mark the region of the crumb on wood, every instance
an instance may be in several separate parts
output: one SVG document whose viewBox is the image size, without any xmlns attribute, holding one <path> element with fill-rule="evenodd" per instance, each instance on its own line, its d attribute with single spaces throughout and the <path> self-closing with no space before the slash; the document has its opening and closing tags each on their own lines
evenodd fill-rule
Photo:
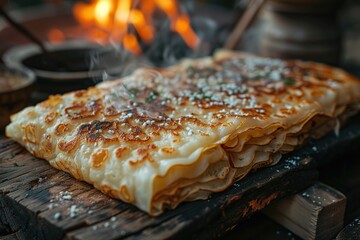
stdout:
<svg viewBox="0 0 360 240">
<path fill-rule="evenodd" d="M 60 220 L 62 216 L 60 212 L 56 212 L 53 217 L 55 220 Z"/>
<path fill-rule="evenodd" d="M 26 165 L 24 164 L 20 164 L 15 162 L 15 163 L 12 164 L 16 167 L 22 167 Z"/>
</svg>

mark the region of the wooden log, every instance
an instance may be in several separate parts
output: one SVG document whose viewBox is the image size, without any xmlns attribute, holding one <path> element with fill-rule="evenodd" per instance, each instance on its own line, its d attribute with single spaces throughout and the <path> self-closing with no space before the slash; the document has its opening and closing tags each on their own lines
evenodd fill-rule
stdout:
<svg viewBox="0 0 360 240">
<path fill-rule="evenodd" d="M 323 183 L 317 182 L 316 184 L 294 195 L 273 203 L 271 205 L 264 209 L 265 214 L 303 239 L 331 239 L 342 229 L 346 203 L 346 197 L 340 192 Z"/>
</svg>

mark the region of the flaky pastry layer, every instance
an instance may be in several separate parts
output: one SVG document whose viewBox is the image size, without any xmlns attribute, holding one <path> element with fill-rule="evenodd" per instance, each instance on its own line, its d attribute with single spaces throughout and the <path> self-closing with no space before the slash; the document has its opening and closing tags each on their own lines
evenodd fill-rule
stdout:
<svg viewBox="0 0 360 240">
<path fill-rule="evenodd" d="M 23 145 L 34 155 L 47 160 L 54 167 L 67 172 L 77 179 L 85 181 L 111 196 L 132 204 L 152 215 L 159 215 L 167 208 L 175 208 L 180 202 L 207 198 L 211 193 L 222 191 L 228 187 L 236 180 L 245 177 L 251 170 L 277 163 L 283 154 L 292 151 L 311 137 L 318 138 L 337 127 L 342 120 L 358 111 L 360 96 L 360 81 L 339 69 L 320 64 L 297 61 L 283 61 L 244 55 L 237 52 L 221 51 L 211 58 L 188 60 L 167 69 L 142 68 L 125 78 L 114 81 L 104 82 L 87 90 L 52 96 L 47 100 L 33 107 L 29 107 L 12 116 L 12 123 L 6 128 L 6 134 Z"/>
</svg>

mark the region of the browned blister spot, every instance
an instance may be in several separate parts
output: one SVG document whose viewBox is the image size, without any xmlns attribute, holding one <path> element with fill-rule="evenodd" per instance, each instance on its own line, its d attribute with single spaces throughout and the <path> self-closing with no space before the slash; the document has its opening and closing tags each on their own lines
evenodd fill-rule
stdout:
<svg viewBox="0 0 360 240">
<path fill-rule="evenodd" d="M 294 94 L 290 94 L 290 95 L 285 96 L 279 101 L 290 102 L 288 103 L 293 102 L 298 102 L 302 100 L 303 96 L 298 96 Z"/>
<path fill-rule="evenodd" d="M 297 110 L 294 108 L 281 108 L 280 111 L 282 114 L 288 115 L 292 115 L 297 113 Z"/>
<path fill-rule="evenodd" d="M 270 102 L 277 104 L 281 103 L 282 102 L 280 98 L 274 98 L 270 100 L 272 101 Z"/>
<path fill-rule="evenodd" d="M 86 123 L 81 125 L 78 129 L 77 134 L 79 137 L 84 138 L 89 142 L 93 143 L 100 142 L 100 141 L 104 143 L 104 146 L 108 146 L 114 144 L 119 144 L 120 142 L 119 136 L 117 135 L 116 126 L 116 122 L 110 121 L 101 121 L 95 120 L 90 123 Z"/>
<path fill-rule="evenodd" d="M 257 118 L 261 120 L 265 120 L 269 118 L 269 115 L 267 111 L 263 108 L 257 108 L 253 107 L 255 108 L 242 109 L 242 111 L 245 115 L 246 113 L 245 117 L 253 118 Z"/>
<path fill-rule="evenodd" d="M 28 111 L 26 115 L 27 115 L 27 118 L 32 119 L 33 118 L 37 118 L 38 116 L 38 115 L 35 110 L 31 109 L 33 110 Z"/>
<path fill-rule="evenodd" d="M 255 88 L 258 93 L 262 93 L 266 94 L 275 95 L 275 93 L 280 93 L 280 91 L 277 91 L 279 90 L 271 87 L 259 86 L 260 87 L 255 87 Z"/>
<path fill-rule="evenodd" d="M 59 113 L 55 112 L 52 112 L 48 114 L 45 116 L 45 122 L 46 124 L 50 124 L 54 122 L 53 121 L 59 116 Z"/>
<path fill-rule="evenodd" d="M 70 125 L 68 124 L 60 124 L 56 126 L 55 131 L 55 135 L 60 136 L 70 131 Z"/>
<path fill-rule="evenodd" d="M 180 118 L 180 122 L 185 123 L 190 123 L 199 127 L 206 127 L 210 125 L 208 124 L 203 122 L 199 119 L 195 117 L 189 117 L 185 116 Z"/>
<path fill-rule="evenodd" d="M 123 140 L 125 142 L 131 142 L 142 143 L 146 142 L 150 140 L 150 136 L 147 135 L 140 127 L 136 126 L 132 126 L 131 124 L 126 123 L 117 123 L 116 128 L 119 135 L 122 141 Z"/>
<path fill-rule="evenodd" d="M 175 152 L 175 148 L 170 147 L 168 148 L 161 148 L 161 151 L 168 154 L 171 154 Z"/>
<path fill-rule="evenodd" d="M 286 118 L 286 116 L 277 114 L 274 114 L 275 117 L 280 118 Z"/>
<path fill-rule="evenodd" d="M 80 91 L 76 91 L 74 94 L 75 97 L 80 98 L 87 94 L 87 91 L 85 90 L 78 90 Z"/>
<path fill-rule="evenodd" d="M 77 148 L 79 141 L 79 139 L 78 138 L 74 138 L 74 139 L 67 142 L 65 141 L 60 141 L 58 144 L 58 148 L 62 151 L 68 153 L 70 153 Z"/>
<path fill-rule="evenodd" d="M 65 108 L 65 112 L 68 117 L 73 120 L 82 119 L 83 119 L 96 116 L 96 115 L 99 111 L 101 108 L 101 101 L 99 100 L 95 101 L 92 101 L 88 104 L 75 104 L 72 106 Z"/>
<path fill-rule="evenodd" d="M 137 151 L 137 153 L 141 156 L 148 156 L 150 151 L 153 150 L 157 149 L 157 146 L 154 144 L 151 144 L 147 145 L 147 146 L 143 148 L 139 148 Z"/>
<path fill-rule="evenodd" d="M 58 107 L 62 101 L 63 100 L 61 96 L 59 95 L 51 95 L 47 100 L 40 103 L 39 102 L 39 106 L 43 107 L 44 108 L 48 108 L 53 109 Z"/>
<path fill-rule="evenodd" d="M 312 97 L 316 97 L 314 98 L 318 97 L 321 97 L 326 95 L 327 94 L 323 91 L 319 90 L 313 90 L 311 93 Z"/>
<path fill-rule="evenodd" d="M 146 161 L 150 162 L 151 163 L 155 162 L 153 161 L 155 160 L 151 159 L 149 153 L 147 153 L 142 156 L 140 156 L 140 158 L 135 160 L 131 160 L 129 161 L 130 165 L 130 166 L 134 167 L 139 165 L 145 162 Z"/>
<path fill-rule="evenodd" d="M 156 148 L 158 147 L 154 144 L 150 144 L 145 147 L 141 148 L 140 148 L 136 151 L 138 155 L 138 158 L 135 160 L 130 160 L 129 163 L 132 166 L 136 166 L 147 161 L 151 163 L 155 162 L 154 161 L 150 156 L 151 149 L 152 150 L 158 149 Z"/>
<path fill-rule="evenodd" d="M 102 138 L 101 141 L 103 142 L 103 146 L 106 147 L 115 145 L 119 145 L 120 143 L 120 139 L 116 137 L 112 138 Z"/>
<path fill-rule="evenodd" d="M 51 135 L 46 135 L 46 139 L 45 137 L 46 141 L 46 148 L 51 151 L 53 150 L 53 146 L 51 142 Z"/>
<path fill-rule="evenodd" d="M 225 127 L 230 127 L 234 125 L 234 123 L 232 122 L 228 122 L 221 125 Z"/>
<path fill-rule="evenodd" d="M 106 117 L 110 117 L 120 115 L 122 111 L 118 110 L 115 106 L 112 105 L 106 108 L 105 109 L 103 112 L 103 113 Z"/>
<path fill-rule="evenodd" d="M 45 140 L 44 138 L 41 142 L 40 151 L 43 158 L 47 158 L 45 157 L 49 154 L 52 154 L 54 151 L 54 147 L 51 141 L 51 135 L 46 135 Z"/>
<path fill-rule="evenodd" d="M 123 157 L 126 152 L 128 152 L 128 148 L 126 147 L 120 147 L 116 149 L 115 152 L 115 156 L 119 159 L 121 159 Z"/>
<path fill-rule="evenodd" d="M 120 193 L 124 201 L 128 202 L 132 202 L 133 201 L 133 197 L 130 192 L 124 184 L 122 187 L 121 185 L 120 192 Z"/>
<path fill-rule="evenodd" d="M 114 198 L 117 198 L 117 196 L 119 192 L 120 191 L 117 191 L 113 189 L 109 186 L 105 184 L 100 186 L 100 190 L 104 193 Z"/>
<path fill-rule="evenodd" d="M 107 149 L 100 149 L 93 153 L 91 157 L 92 165 L 95 168 L 99 168 L 103 167 L 106 162 L 109 158 L 109 153 Z"/>
<path fill-rule="evenodd" d="M 24 128 L 24 133 L 26 141 L 31 143 L 36 144 L 36 126 L 33 124 L 31 123 L 27 125 Z"/>
<path fill-rule="evenodd" d="M 104 184 L 100 186 L 101 191 L 105 193 L 106 194 L 110 193 L 112 190 L 112 188 L 105 184 Z"/>
<path fill-rule="evenodd" d="M 55 161 L 55 167 L 64 171 L 70 174 L 77 179 L 82 179 L 82 175 L 77 166 L 75 163 L 69 160 L 63 159 L 59 159 Z"/>
</svg>

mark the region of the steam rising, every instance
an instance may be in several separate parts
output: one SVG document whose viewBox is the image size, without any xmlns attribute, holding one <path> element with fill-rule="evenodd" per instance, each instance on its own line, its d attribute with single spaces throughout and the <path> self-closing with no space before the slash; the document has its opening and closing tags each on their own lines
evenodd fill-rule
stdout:
<svg viewBox="0 0 360 240">
<path fill-rule="evenodd" d="M 92 52 L 90 60 L 90 71 L 96 69 L 105 69 L 101 75 L 94 78 L 94 83 L 115 79 L 131 74 L 134 71 L 139 68 L 146 67 L 165 67 L 173 65 L 185 58 L 196 58 L 210 55 L 217 46 L 218 40 L 216 34 L 218 25 L 213 20 L 203 17 L 195 17 L 191 19 L 192 26 L 200 40 L 200 44 L 194 49 L 188 47 L 181 37 L 177 33 L 170 30 L 170 25 L 169 21 L 161 22 L 156 24 L 157 30 L 157 34 L 153 42 L 149 44 L 142 44 L 143 54 L 142 56 L 136 56 L 129 52 L 120 45 L 113 42 L 110 46 L 99 48 Z M 151 74 L 161 74 L 153 70 L 147 70 Z"/>
</svg>

